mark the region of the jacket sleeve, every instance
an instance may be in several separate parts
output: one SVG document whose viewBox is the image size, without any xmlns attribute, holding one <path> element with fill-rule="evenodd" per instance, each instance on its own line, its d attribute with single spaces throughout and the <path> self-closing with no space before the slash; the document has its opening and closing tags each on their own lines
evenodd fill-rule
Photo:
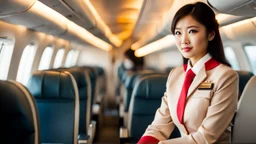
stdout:
<svg viewBox="0 0 256 144">
<path fill-rule="evenodd" d="M 210 105 L 207 112 L 206 116 L 203 121 L 197 132 L 189 134 L 189 135 L 174 139 L 158 142 L 162 144 L 169 143 L 177 144 L 175 143 L 182 144 L 208 144 L 215 143 L 229 126 L 234 115 L 236 110 L 237 105 L 238 93 L 238 76 L 236 72 L 230 69 L 230 70 L 226 71 L 220 78 L 218 84 L 217 86 L 216 84 L 216 89 L 212 97 Z"/>
<path fill-rule="evenodd" d="M 161 106 L 157 109 L 153 122 L 148 127 L 145 132 L 141 138 L 138 143 L 140 144 L 145 143 L 149 143 L 147 142 L 154 143 L 154 142 L 158 143 L 158 141 L 168 139 L 170 135 L 174 128 L 174 124 L 171 117 L 167 100 L 167 92 L 165 92 L 163 97 L 162 98 Z M 174 70 L 172 70 L 169 75 L 168 78 L 166 85 L 166 87 L 168 86 L 170 77 L 173 71 Z"/>
</svg>

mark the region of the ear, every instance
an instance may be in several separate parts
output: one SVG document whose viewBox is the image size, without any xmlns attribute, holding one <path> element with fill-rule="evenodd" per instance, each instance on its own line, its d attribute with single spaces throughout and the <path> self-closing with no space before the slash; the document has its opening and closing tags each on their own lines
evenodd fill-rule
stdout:
<svg viewBox="0 0 256 144">
<path fill-rule="evenodd" d="M 213 40 L 215 36 L 215 32 L 213 31 L 209 33 L 208 36 L 208 41 L 212 41 Z"/>
</svg>

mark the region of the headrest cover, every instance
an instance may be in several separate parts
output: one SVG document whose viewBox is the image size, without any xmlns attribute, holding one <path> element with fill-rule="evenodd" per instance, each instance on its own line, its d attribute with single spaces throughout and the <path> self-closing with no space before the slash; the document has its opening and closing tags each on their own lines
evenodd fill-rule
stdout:
<svg viewBox="0 0 256 144">
<path fill-rule="evenodd" d="M 135 99 L 158 99 L 162 97 L 166 89 L 166 83 L 168 76 L 169 75 L 163 75 L 155 74 L 157 75 L 152 75 L 146 76 L 140 79 L 136 84 L 133 91 L 133 95 Z"/>
<path fill-rule="evenodd" d="M 243 90 L 245 86 L 249 80 L 254 74 L 252 72 L 246 71 L 235 71 L 238 73 L 239 77 L 239 91 L 240 95 L 239 93 L 240 96 L 241 94 L 243 91 Z"/>
<path fill-rule="evenodd" d="M 16 84 L 18 82 L 2 81 L 0 79 L 0 110 L 1 118 L 0 131 L 2 132 L 1 143 L 15 143 L 19 142 L 34 143 L 34 140 L 36 136 L 38 136 L 37 132 L 37 128 L 34 126 L 37 126 L 36 112 L 36 108 L 34 104 L 34 100 L 33 100 L 31 95 L 25 87 L 20 84 L 19 83 L 20 87 Z M 33 136 L 34 134 L 35 136 L 34 138 Z M 7 141 L 4 140 L 9 140 Z"/>
<path fill-rule="evenodd" d="M 136 72 L 129 72 L 131 73 L 127 73 L 127 74 L 124 85 L 125 85 L 125 86 L 128 90 L 130 88 L 131 89 L 134 79 L 136 76 Z"/>
<path fill-rule="evenodd" d="M 134 87 L 136 82 L 141 78 L 148 75 L 156 74 L 158 74 L 152 71 L 149 71 L 145 70 L 143 71 L 139 71 L 131 73 L 133 74 L 128 74 L 126 80 L 125 79 L 125 84 L 126 88 L 132 90 Z"/>
<path fill-rule="evenodd" d="M 32 95 L 37 98 L 49 98 L 68 99 L 75 99 L 75 91 L 74 87 L 72 80 L 72 75 L 69 73 L 65 71 L 59 71 L 61 72 L 53 71 L 37 71 L 32 75 L 27 86 Z"/>
<path fill-rule="evenodd" d="M 75 80 L 76 81 L 79 92 L 79 98 L 82 99 L 88 98 L 87 97 L 87 91 L 88 87 L 87 89 L 88 85 L 86 79 L 84 70 L 79 68 L 73 68 L 65 70 L 68 71 L 70 73 L 71 73 Z"/>
<path fill-rule="evenodd" d="M 80 68 L 83 68 L 81 69 L 88 70 L 89 71 L 89 75 L 91 79 L 96 79 L 98 74 L 96 70 L 97 69 L 89 66 L 85 66 Z"/>
<path fill-rule="evenodd" d="M 101 77 L 104 73 L 104 69 L 101 67 L 97 67 L 99 77 L 100 75 Z"/>
</svg>

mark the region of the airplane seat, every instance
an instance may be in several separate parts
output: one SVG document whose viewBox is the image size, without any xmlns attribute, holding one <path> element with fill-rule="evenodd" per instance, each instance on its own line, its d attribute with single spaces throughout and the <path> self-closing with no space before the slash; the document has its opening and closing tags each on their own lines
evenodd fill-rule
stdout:
<svg viewBox="0 0 256 144">
<path fill-rule="evenodd" d="M 34 99 L 29 91 L 21 84 L 17 82 L 13 81 L 4 81 L 0 80 L 0 116 L 1 114 L 0 122 L 1 140 L 0 138 L 1 143 L 6 143 L 4 144 L 10 143 L 15 144 L 13 143 L 36 144 L 40 144 L 39 131 L 39 124 L 37 108 Z"/>
<path fill-rule="evenodd" d="M 123 63 L 119 65 L 117 69 L 117 74 L 119 79 L 120 79 L 121 81 L 122 77 L 123 72 L 124 74 L 125 68 Z"/>
<path fill-rule="evenodd" d="M 160 107 L 162 97 L 166 89 L 166 83 L 168 76 L 169 75 L 162 75 L 156 74 L 154 75 L 149 75 L 142 78 L 137 82 L 134 88 L 128 114 L 128 130 L 129 136 L 134 142 L 136 141 L 142 136 L 146 129 L 149 124 L 153 121 L 155 114 L 156 110 Z"/>
<path fill-rule="evenodd" d="M 100 104 L 101 104 L 101 102 L 105 94 L 106 88 L 105 90 L 106 85 L 106 81 L 105 74 L 103 68 L 99 67 L 95 67 L 95 68 L 97 72 L 98 77 L 97 80 L 96 87 L 97 95 L 95 101 L 95 103 Z"/>
<path fill-rule="evenodd" d="M 96 68 L 98 75 L 98 77 L 96 83 L 96 94 L 95 103 L 93 107 L 95 109 L 93 110 L 96 118 L 98 122 L 97 129 L 98 129 L 102 128 L 104 119 L 105 98 L 106 92 L 106 77 L 104 69 L 101 67 L 97 66 L 94 68 Z"/>
<path fill-rule="evenodd" d="M 238 103 L 237 113 L 236 114 L 233 128 L 232 137 L 232 143 L 236 144 L 237 143 L 256 143 L 256 139 L 255 135 L 256 131 L 256 124 L 255 126 L 256 119 L 256 115 L 255 111 L 256 109 L 255 105 L 256 99 L 255 92 L 256 94 L 256 76 L 252 76 L 246 85 L 243 91 L 240 99 Z"/>
<path fill-rule="evenodd" d="M 174 67 L 166 67 L 165 70 L 166 73 L 170 73 L 171 71 Z"/>
<path fill-rule="evenodd" d="M 120 113 L 123 113 L 123 126 L 126 127 L 127 127 L 128 121 L 128 117 L 127 119 L 129 107 L 131 98 L 135 83 L 141 78 L 148 75 L 155 74 L 155 72 L 146 70 L 147 71 L 142 70 L 144 71 L 139 71 L 129 74 L 126 79 L 124 86 L 125 88 L 125 92 L 123 98 L 123 106 L 124 104 L 123 112 Z"/>
<path fill-rule="evenodd" d="M 131 75 L 127 76 L 127 78 L 125 82 L 125 84 L 126 92 L 124 101 L 125 105 L 125 112 L 128 112 L 131 98 L 133 89 L 134 89 L 136 82 L 140 79 L 145 76 L 154 74 L 158 74 L 158 73 L 150 71 L 140 71 L 142 72 L 137 72 Z"/>
<path fill-rule="evenodd" d="M 252 72 L 246 71 L 235 71 L 238 73 L 239 77 L 239 95 L 238 100 L 239 100 L 246 84 L 249 80 L 254 74 Z"/>
<path fill-rule="evenodd" d="M 97 73 L 93 67 L 83 66 L 85 67 L 81 67 L 81 68 L 89 73 L 91 84 L 91 94 L 92 98 L 91 101 L 91 105 L 93 105 L 95 101 L 96 93 L 96 85 L 97 77 L 98 77 Z"/>
<path fill-rule="evenodd" d="M 84 72 L 84 70 L 77 68 L 76 68 L 65 69 L 70 73 L 71 73 L 75 80 L 78 88 L 79 98 L 80 113 L 79 120 L 79 134 L 84 134 L 86 135 L 89 127 L 91 118 L 90 109 L 91 90 L 90 79 L 89 75 Z"/>
<path fill-rule="evenodd" d="M 79 99 L 77 85 L 75 80 L 73 76 L 69 72 L 65 71 L 38 71 L 33 73 L 29 81 L 27 86 L 29 90 L 36 100 L 37 107 L 39 112 L 40 124 L 41 143 L 54 143 L 77 144 L 78 140 L 79 122 Z"/>
</svg>

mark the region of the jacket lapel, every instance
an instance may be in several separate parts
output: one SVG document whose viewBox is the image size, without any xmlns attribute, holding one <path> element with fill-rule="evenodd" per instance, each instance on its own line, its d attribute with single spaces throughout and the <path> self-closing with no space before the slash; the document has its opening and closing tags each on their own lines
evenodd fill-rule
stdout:
<svg viewBox="0 0 256 144">
<path fill-rule="evenodd" d="M 192 83 L 191 84 L 191 85 L 188 91 L 187 98 L 190 97 L 190 96 L 193 92 L 199 85 L 201 83 L 205 80 L 207 76 L 205 66 L 203 66 L 199 72 L 195 77 Z"/>
</svg>

